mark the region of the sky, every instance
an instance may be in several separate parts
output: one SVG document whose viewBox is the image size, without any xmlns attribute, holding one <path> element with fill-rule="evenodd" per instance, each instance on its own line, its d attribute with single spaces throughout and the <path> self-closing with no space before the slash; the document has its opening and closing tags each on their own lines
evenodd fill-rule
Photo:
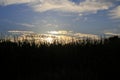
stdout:
<svg viewBox="0 0 120 80">
<path fill-rule="evenodd" d="M 8 32 L 11 33 L 16 32 L 33 33 L 37 33 L 41 34 L 44 33 L 48 33 L 51 31 L 56 32 L 54 31 L 63 32 L 71 32 L 83 34 L 87 34 L 102 35 L 102 34 L 111 35 L 117 34 L 120 35 L 120 0 L 0 0 L 0 33 L 4 33 Z"/>
</svg>

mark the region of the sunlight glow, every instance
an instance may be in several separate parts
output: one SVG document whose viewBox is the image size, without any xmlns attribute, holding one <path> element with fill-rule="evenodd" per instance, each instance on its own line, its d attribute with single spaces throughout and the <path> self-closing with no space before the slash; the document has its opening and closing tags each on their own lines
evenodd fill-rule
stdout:
<svg viewBox="0 0 120 80">
<path fill-rule="evenodd" d="M 48 33 L 53 34 L 60 34 L 56 31 L 48 31 Z"/>
<path fill-rule="evenodd" d="M 49 31 L 45 34 L 37 34 L 33 33 L 35 34 L 24 33 L 19 36 L 18 36 L 17 40 L 14 39 L 14 37 L 10 39 L 13 39 L 10 41 L 14 41 L 12 42 L 17 41 L 26 41 L 26 40 L 32 43 L 33 42 L 34 42 L 39 45 L 39 44 L 43 43 L 47 43 L 50 44 L 54 43 L 59 44 L 57 43 L 63 44 L 67 44 L 72 42 L 76 42 L 81 40 L 89 38 L 92 39 L 97 39 L 98 41 L 99 37 L 96 35 L 90 34 L 76 33 L 75 33 L 71 31 L 67 31 L 63 30 L 64 31 Z"/>
<path fill-rule="evenodd" d="M 63 34 L 68 34 L 69 31 L 61 30 L 59 31 L 48 31 L 49 34 L 60 34 L 58 35 Z"/>
<path fill-rule="evenodd" d="M 49 43 L 53 43 L 53 39 L 54 40 L 52 37 L 48 37 L 44 39 L 45 41 Z"/>
</svg>

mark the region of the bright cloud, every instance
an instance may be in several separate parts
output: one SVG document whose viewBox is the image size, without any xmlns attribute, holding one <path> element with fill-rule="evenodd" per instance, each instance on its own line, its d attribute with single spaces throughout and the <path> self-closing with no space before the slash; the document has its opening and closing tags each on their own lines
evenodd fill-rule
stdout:
<svg viewBox="0 0 120 80">
<path fill-rule="evenodd" d="M 0 5 L 6 5 L 19 4 L 26 3 L 32 8 L 36 11 L 39 12 L 43 12 L 51 10 L 55 11 L 70 12 L 78 13 L 82 13 L 86 12 L 95 13 L 100 10 L 105 10 L 109 9 L 112 5 L 112 2 L 108 2 L 107 0 L 107 2 L 103 0 L 102 1 L 100 0 L 86 0 L 77 4 L 76 3 L 69 0 L 0 0 Z"/>
<path fill-rule="evenodd" d="M 71 33 L 73 31 L 69 31 L 61 30 L 59 31 L 50 31 L 46 32 L 49 34 L 62 35 L 67 35 Z"/>
<path fill-rule="evenodd" d="M 16 4 L 28 3 L 32 1 L 35 1 L 33 0 L 0 0 L 0 5 L 4 5 L 4 6 Z"/>
<path fill-rule="evenodd" d="M 72 31 L 61 30 L 59 31 L 49 31 L 46 33 L 53 35 L 62 35 L 72 37 L 79 38 L 83 39 L 81 38 L 88 38 L 95 39 L 99 39 L 98 35 L 91 34 L 81 33 L 76 33 Z"/>
<path fill-rule="evenodd" d="M 93 0 L 86 0 L 82 2 L 78 3 L 80 4 L 75 4 L 75 3 L 68 0 L 45 0 L 41 1 L 41 3 L 36 5 L 32 5 L 32 7 L 34 10 L 39 12 L 43 12 L 51 10 L 56 11 L 71 12 L 83 13 L 86 12 L 95 13 L 100 10 L 105 10 L 109 9 L 112 5 L 112 3 L 108 2 L 104 2 Z"/>
<path fill-rule="evenodd" d="M 119 6 L 114 9 L 110 11 L 110 16 L 114 19 L 120 19 L 120 6 Z"/>
</svg>

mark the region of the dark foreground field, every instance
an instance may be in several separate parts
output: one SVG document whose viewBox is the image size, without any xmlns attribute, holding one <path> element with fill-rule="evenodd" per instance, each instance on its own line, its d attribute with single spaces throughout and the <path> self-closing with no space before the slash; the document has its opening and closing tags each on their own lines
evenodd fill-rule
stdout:
<svg viewBox="0 0 120 80">
<path fill-rule="evenodd" d="M 120 65 L 119 67 L 120 61 L 120 55 L 119 57 L 120 49 L 120 38 L 118 37 L 111 37 L 113 38 L 106 39 L 103 41 L 94 41 L 94 43 L 90 41 L 89 40 L 83 43 L 70 43 L 65 45 L 57 44 L 52 44 L 48 46 L 47 44 L 42 44 L 41 46 L 37 46 L 33 43 L 32 45 L 27 42 L 21 42 L 23 43 L 17 42 L 19 43 L 1 40 L 0 43 L 0 67 L 1 65 L 0 72 L 2 73 L 0 78 L 2 78 L 0 80 L 10 80 L 8 79 L 15 80 L 110 80 L 108 79 L 117 80 L 115 79 L 119 78 L 119 73 L 116 72 L 120 72 Z"/>
</svg>

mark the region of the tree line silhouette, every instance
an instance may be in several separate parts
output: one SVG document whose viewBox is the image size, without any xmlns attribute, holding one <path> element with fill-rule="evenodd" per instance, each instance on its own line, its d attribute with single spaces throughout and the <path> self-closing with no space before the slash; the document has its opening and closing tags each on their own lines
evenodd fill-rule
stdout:
<svg viewBox="0 0 120 80">
<path fill-rule="evenodd" d="M 116 74 L 115 76 L 114 73 L 119 72 L 120 72 L 119 67 L 120 59 L 119 61 L 120 43 L 120 38 L 117 36 L 113 36 L 113 37 L 97 40 L 86 39 L 81 42 L 80 41 L 76 42 L 72 42 L 67 44 L 62 45 L 62 44 L 56 42 L 52 44 L 43 43 L 40 45 L 35 44 L 34 42 L 30 43 L 29 41 L 17 42 L 12 42 L 9 40 L 0 39 L 0 61 L 1 67 L 0 71 L 2 74 L 1 80 L 13 79 L 16 80 L 92 80 L 113 79 L 118 78 Z"/>
</svg>

